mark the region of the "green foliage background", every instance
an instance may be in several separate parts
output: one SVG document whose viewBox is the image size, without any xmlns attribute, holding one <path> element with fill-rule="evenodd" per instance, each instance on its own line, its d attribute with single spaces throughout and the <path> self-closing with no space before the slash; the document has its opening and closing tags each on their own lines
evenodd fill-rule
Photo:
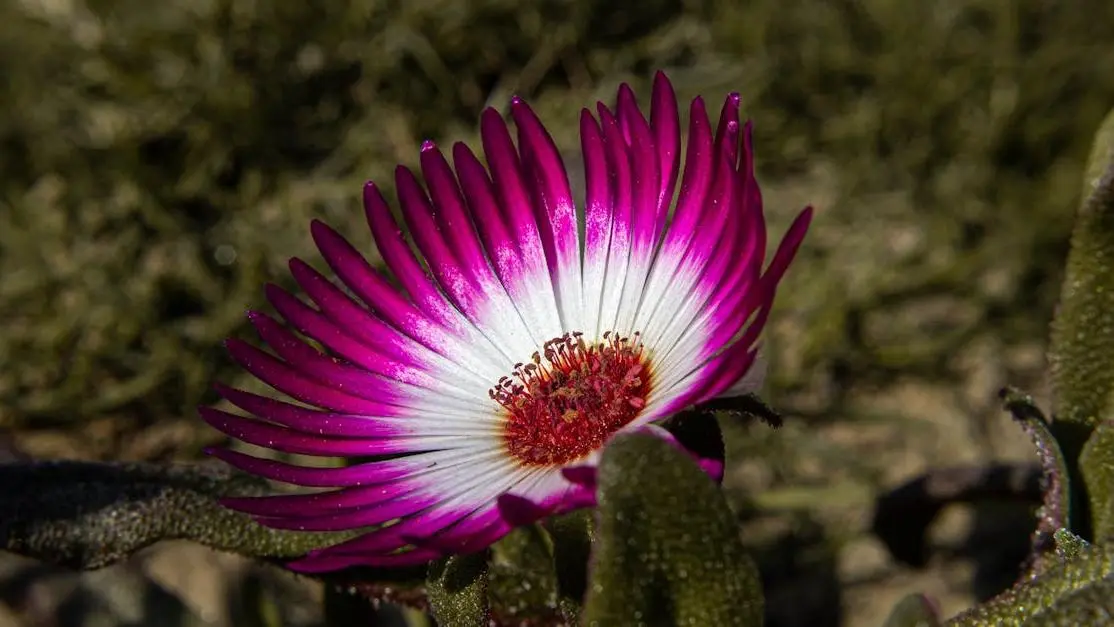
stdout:
<svg viewBox="0 0 1114 627">
<path fill-rule="evenodd" d="M 667 70 L 684 100 L 700 94 L 714 104 L 728 90 L 739 90 L 756 125 L 756 146 L 771 222 L 779 231 L 806 201 L 819 206 L 813 232 L 780 297 L 770 335 L 773 363 L 768 396 L 791 417 L 787 429 L 728 445 L 733 458 L 764 464 L 769 480 L 745 482 L 741 508 L 800 510 L 804 497 L 775 489 L 816 476 L 850 476 L 851 495 L 823 493 L 844 504 L 894 478 L 893 471 L 851 459 L 858 441 L 819 441 L 810 431 L 817 424 L 870 421 L 859 390 L 886 391 L 913 380 L 950 385 L 965 382 L 971 346 L 990 347 L 976 358 L 997 364 L 995 384 L 1036 379 L 1043 364 L 1012 358 L 1014 348 L 1044 345 L 1093 131 L 1114 101 L 1114 4 L 1101 0 L 960 0 L 948 3 L 790 0 L 692 0 L 414 1 L 330 0 L 302 4 L 242 0 L 18 0 L 0 4 L 0 303 L 0 428 L 15 431 L 32 453 L 88 457 L 190 457 L 214 437 L 193 416 L 213 378 L 237 379 L 219 340 L 244 331 L 243 310 L 261 305 L 264 280 L 286 283 L 285 259 L 299 254 L 316 263 L 306 223 L 322 217 L 371 253 L 358 201 L 363 180 L 389 184 L 395 163 L 414 164 L 421 139 L 474 141 L 479 110 L 519 94 L 530 98 L 564 150 L 575 154 L 577 111 L 629 80 L 645 94 L 653 69 Z"/>
</svg>

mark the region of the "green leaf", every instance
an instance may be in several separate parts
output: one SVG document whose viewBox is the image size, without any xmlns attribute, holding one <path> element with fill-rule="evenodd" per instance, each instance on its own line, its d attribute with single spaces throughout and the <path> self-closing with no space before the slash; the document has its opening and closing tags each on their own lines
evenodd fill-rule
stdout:
<svg viewBox="0 0 1114 627">
<path fill-rule="evenodd" d="M 884 624 L 884 627 L 938 627 L 941 623 L 934 605 L 924 594 L 911 594 L 903 598 L 894 608 Z"/>
<path fill-rule="evenodd" d="M 1056 549 L 1056 553 L 1060 559 L 1065 561 L 1074 559 L 1083 553 L 1090 545 L 1087 541 L 1071 532 L 1065 528 L 1062 528 L 1053 533 Z"/>
<path fill-rule="evenodd" d="M 1050 607 L 1036 614 L 1024 623 L 1025 627 L 1072 627 L 1108 625 L 1114 615 L 1114 579 L 1108 578 L 1064 596 Z"/>
<path fill-rule="evenodd" d="M 557 577 L 554 568 L 552 544 L 549 535 L 537 524 L 517 528 L 492 547 L 492 557 L 489 563 L 489 596 L 492 609 L 492 619 L 498 624 L 515 624 L 548 625 L 563 623 L 565 619 L 560 608 Z"/>
<path fill-rule="evenodd" d="M 1110 581 L 1114 574 L 1114 553 L 1102 546 L 1092 545 L 1082 551 L 1073 559 L 1053 565 L 1037 578 L 1018 585 L 986 603 L 971 609 L 945 623 L 946 627 L 1015 627 L 1037 625 L 1092 625 L 1107 624 L 1084 619 L 1080 622 L 1068 618 L 1089 616 L 1095 606 L 1087 606 L 1089 602 L 1114 594 Z M 1077 594 L 1088 590 L 1092 592 Z"/>
<path fill-rule="evenodd" d="M 426 589 L 431 611 L 440 624 L 455 627 L 486 627 L 489 619 L 489 608 L 487 595 L 488 575 L 488 551 L 478 553 L 449 557 L 430 564 Z"/>
<path fill-rule="evenodd" d="M 220 506 L 218 498 L 228 496 L 254 496 L 270 493 L 265 482 L 232 471 L 223 465 L 173 465 L 58 461 L 0 463 L 0 513 L 0 549 L 75 569 L 94 569 L 108 566 L 157 541 L 168 539 L 186 539 L 245 556 L 277 560 L 293 558 L 352 536 L 352 533 L 306 533 L 268 529 L 247 516 Z"/>
<path fill-rule="evenodd" d="M 1071 507 L 1070 470 L 1057 440 L 1050 430 L 1046 418 L 1029 396 L 1013 388 L 1004 388 L 1000 393 L 1006 408 L 1030 438 L 1037 452 L 1043 475 L 1042 504 L 1038 512 L 1037 526 L 1033 533 L 1031 554 L 1026 579 L 1038 575 L 1056 555 L 1054 534 L 1069 526 Z"/>
<path fill-rule="evenodd" d="M 111 565 L 156 542 L 169 539 L 185 539 L 244 556 L 280 563 L 358 535 L 359 531 L 328 533 L 311 533 L 270 529 L 248 516 L 221 506 L 218 499 L 233 496 L 259 496 L 274 493 L 264 480 L 236 472 L 222 464 L 167 465 L 148 463 L 49 462 L 16 462 L 0 464 L 0 549 L 74 569 L 96 569 Z M 424 568 L 353 568 L 314 576 L 369 598 L 420 607 L 426 603 L 421 587 Z"/>
<path fill-rule="evenodd" d="M 1081 425 L 1089 431 L 1106 412 L 1114 385 L 1114 112 L 1110 113 L 1101 126 L 1095 140 L 1087 168 L 1081 208 L 1074 228 L 1058 313 L 1053 323 L 1050 350 L 1051 371 L 1056 399 L 1055 420 Z"/>
<path fill-rule="evenodd" d="M 1086 443 L 1080 458 L 1080 470 L 1089 498 L 1093 529 L 1093 536 L 1097 542 L 1108 542 L 1114 539 L 1114 423 L 1108 421 L 1098 425 Z"/>
<path fill-rule="evenodd" d="M 567 617 L 579 616 L 581 605 L 587 590 L 587 570 L 593 544 L 596 538 L 596 531 L 594 521 L 594 512 L 586 509 L 548 519 L 544 524 L 552 540 L 554 565 L 556 572 L 560 605 L 563 614 Z"/>
<path fill-rule="evenodd" d="M 584 615 L 586 625 L 603 627 L 634 625 L 715 625 L 724 627 L 762 625 L 763 603 L 758 572 L 739 540 L 737 521 L 717 487 L 687 455 L 654 435 L 637 433 L 618 437 L 604 451 L 598 471 L 599 527 Z"/>
</svg>

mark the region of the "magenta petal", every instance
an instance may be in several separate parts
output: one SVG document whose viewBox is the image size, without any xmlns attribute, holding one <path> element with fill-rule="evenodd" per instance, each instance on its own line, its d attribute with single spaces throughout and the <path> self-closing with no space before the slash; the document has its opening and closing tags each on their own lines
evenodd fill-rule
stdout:
<svg viewBox="0 0 1114 627">
<path fill-rule="evenodd" d="M 395 171 L 396 186 L 399 196 L 399 201 L 410 232 L 441 288 L 464 314 L 474 314 L 475 307 L 474 299 L 479 290 L 474 273 L 465 271 L 460 260 L 447 243 L 446 234 L 441 232 L 434 218 L 434 208 L 431 201 L 413 173 L 407 168 L 400 166 Z"/>
<path fill-rule="evenodd" d="M 597 472 L 595 466 L 575 466 L 560 469 L 562 476 L 569 482 L 577 485 L 594 487 L 596 484 Z"/>
<path fill-rule="evenodd" d="M 753 240 L 752 246 L 756 252 L 755 257 L 760 260 L 764 260 L 766 255 L 767 231 L 763 209 L 762 197 L 760 188 L 755 177 L 753 149 L 753 124 L 748 120 L 744 126 L 742 138 L 743 144 L 743 150 L 739 166 L 739 183 L 744 216 L 741 225 L 744 237 L 749 240 Z M 748 258 L 747 263 L 752 263 Z"/>
<path fill-rule="evenodd" d="M 225 497 L 221 502 L 227 507 L 250 515 L 266 517 L 296 517 L 310 511 L 333 510 L 346 510 L 369 506 L 388 500 L 397 498 L 413 490 L 414 486 L 410 482 L 401 481 L 368 486 L 358 486 L 307 494 L 278 495 L 254 497 Z"/>
<path fill-rule="evenodd" d="M 763 276 L 763 281 L 779 282 L 784 273 L 795 256 L 807 232 L 813 216 L 813 208 L 809 205 L 796 218 L 783 238 L 773 259 Z"/>
<path fill-rule="evenodd" d="M 586 257 L 590 259 L 598 257 L 602 258 L 606 255 L 611 236 L 612 196 L 611 178 L 607 166 L 607 155 L 603 137 L 599 126 L 588 110 L 584 109 L 581 114 L 580 125 L 582 152 L 584 156 L 584 168 L 586 192 L 585 201 L 585 241 Z M 594 286 L 588 285 L 589 290 Z"/>
<path fill-rule="evenodd" d="M 382 504 L 370 516 L 360 511 L 345 512 L 338 516 L 320 518 L 324 520 L 340 520 L 342 516 L 350 522 L 366 519 L 377 521 L 368 524 L 385 523 L 400 517 L 398 521 L 365 534 L 330 547 L 329 553 L 336 555 L 390 554 L 413 543 L 408 537 L 428 537 L 441 531 L 469 515 L 470 511 L 441 504 L 436 497 L 414 498 L 402 503 L 390 502 Z M 381 511 L 398 514 L 382 520 L 377 511 Z"/>
<path fill-rule="evenodd" d="M 705 202 L 713 179 L 715 150 L 710 122 L 702 99 L 696 98 L 690 108 L 689 138 L 686 155 L 685 167 L 681 182 L 681 187 L 668 237 L 678 239 L 681 245 L 685 245 L 692 237 L 704 212 Z"/>
<path fill-rule="evenodd" d="M 268 284 L 265 289 L 267 299 L 287 322 L 301 333 L 318 341 L 355 362 L 380 356 L 391 359 L 395 362 L 412 366 L 416 363 L 412 352 L 405 347 L 414 343 L 383 322 L 370 315 L 365 316 L 357 326 L 338 325 L 333 319 L 314 309 L 276 285 Z"/>
<path fill-rule="evenodd" d="M 716 133 L 715 145 L 723 151 L 734 171 L 738 159 L 739 141 L 738 129 L 739 125 L 739 110 L 741 99 L 738 93 L 732 93 L 725 99 Z"/>
<path fill-rule="evenodd" d="M 501 517 L 514 526 L 521 526 L 534 523 L 552 513 L 552 508 L 545 508 L 526 498 L 511 494 L 503 494 L 497 500 L 497 508 Z"/>
<path fill-rule="evenodd" d="M 699 395 L 701 401 L 709 400 L 718 396 L 727 390 L 750 370 L 756 359 L 757 351 L 741 341 L 728 349 L 712 371 L 713 373 L 706 383 Z"/>
<path fill-rule="evenodd" d="M 527 191 L 521 164 L 505 122 L 496 110 L 489 108 L 484 111 L 481 117 L 481 135 L 484 152 L 492 178 L 495 193 L 501 213 L 515 239 L 524 263 L 529 268 L 547 268 L 547 262 L 533 211 L 526 209 L 532 207 L 532 201 Z"/>
<path fill-rule="evenodd" d="M 618 121 L 608 108 L 601 103 L 597 107 L 607 155 L 607 169 L 612 179 L 612 196 L 611 200 L 613 229 L 612 234 L 613 248 L 629 246 L 632 215 L 632 197 L 633 177 L 628 145 L 624 138 Z"/>
<path fill-rule="evenodd" d="M 454 328 L 454 324 L 459 324 L 454 318 L 451 307 L 415 256 L 401 229 L 377 186 L 369 182 L 364 189 L 365 216 L 379 252 L 399 282 L 417 306 L 429 317 L 447 328 Z"/>
<path fill-rule="evenodd" d="M 342 389 L 351 394 L 370 401 L 392 404 L 405 399 L 397 390 L 394 382 L 324 354 L 299 338 L 272 318 L 259 312 L 249 312 L 248 317 L 265 343 L 275 351 L 278 356 L 311 378 L 323 384 Z"/>
<path fill-rule="evenodd" d="M 579 265 L 579 251 L 577 218 L 566 171 L 552 139 L 530 107 L 520 99 L 514 98 L 512 102 L 511 111 L 518 130 L 520 152 L 525 172 L 529 173 L 533 183 L 535 215 L 543 245 L 549 259 L 551 272 L 555 272 L 558 266 L 567 266 L 570 272 Z"/>
<path fill-rule="evenodd" d="M 633 93 L 629 89 L 621 90 L 617 109 L 618 119 L 628 144 L 631 158 L 632 188 L 632 244 L 636 252 L 645 252 L 656 243 L 659 205 L 658 199 L 661 191 L 658 157 L 655 153 L 650 127 L 638 109 Z"/>
<path fill-rule="evenodd" d="M 279 359 L 241 340 L 233 338 L 226 341 L 226 347 L 233 358 L 243 367 L 265 383 L 299 401 L 334 411 L 345 413 L 373 415 L 392 415 L 393 411 L 389 405 L 353 396 L 333 387 L 313 380 Z"/>
<path fill-rule="evenodd" d="M 427 537 L 408 537 L 410 542 L 424 549 L 435 550 L 445 554 L 466 554 L 483 550 L 510 532 L 515 527 L 500 516 L 497 510 L 493 509 L 474 513 L 443 532 Z"/>
<path fill-rule="evenodd" d="M 675 92 L 664 73 L 659 71 L 654 76 L 651 104 L 650 123 L 654 137 L 655 150 L 658 156 L 661 185 L 658 201 L 659 213 L 664 221 L 656 227 L 659 233 L 663 228 L 665 215 L 673 198 L 680 162 L 680 123 Z"/>
<path fill-rule="evenodd" d="M 458 142 L 454 147 L 453 155 L 456 169 L 466 201 L 475 218 L 476 227 L 484 246 L 500 280 L 505 284 L 514 284 L 524 276 L 522 255 L 517 242 L 511 232 L 506 221 L 500 211 L 489 176 L 481 163 L 467 146 Z"/>
<path fill-rule="evenodd" d="M 724 475 L 725 466 L 724 462 L 710 458 L 697 458 L 696 460 L 698 465 L 710 478 L 717 483 L 722 483 Z"/>
<path fill-rule="evenodd" d="M 362 416 L 320 411 L 268 398 L 219 384 L 214 387 L 220 395 L 237 407 L 275 424 L 306 433 L 327 436 L 345 436 L 358 438 L 385 437 L 398 434 L 399 430 L 384 421 Z"/>
<path fill-rule="evenodd" d="M 352 554 L 362 554 L 366 553 L 381 554 L 390 553 L 410 544 L 423 546 L 419 539 L 431 537 L 454 525 L 471 514 L 470 510 L 451 507 L 435 504 L 429 510 L 417 512 L 395 523 L 353 540 L 336 546 L 334 550 L 339 553 Z"/>
<path fill-rule="evenodd" d="M 336 511 L 309 511 L 299 516 L 258 517 L 257 520 L 263 525 L 278 529 L 305 531 L 338 531 L 380 525 L 399 518 L 412 515 L 436 504 L 437 498 L 423 493 L 415 486 L 414 490 L 401 495 L 396 498 L 366 505 L 359 508 Z M 347 553 L 347 547 L 355 543 L 365 543 L 372 546 L 380 533 L 390 533 L 386 530 L 374 531 L 337 545 L 331 549 Z M 401 548 L 402 544 L 396 543 L 382 552 Z"/>
<path fill-rule="evenodd" d="M 209 448 L 205 452 L 245 472 L 280 482 L 307 487 L 335 487 L 369 485 L 377 484 L 400 480 L 415 472 L 415 465 L 404 460 L 393 460 L 369 463 L 337 468 L 321 468 L 301 466 L 273 460 L 258 458 L 224 448 Z"/>
<path fill-rule="evenodd" d="M 201 407 L 199 413 L 208 424 L 234 438 L 250 444 L 267 447 L 275 450 L 289 453 L 330 457 L 383 455 L 414 452 L 414 445 L 399 437 L 365 438 L 346 438 L 307 433 L 232 414 L 208 407 Z"/>
<path fill-rule="evenodd" d="M 300 259 L 295 258 L 290 261 L 291 274 L 302 289 L 317 305 L 322 313 L 343 329 L 354 331 L 363 328 L 374 329 L 380 325 L 380 319 L 405 334 L 410 330 L 407 321 L 416 313 L 400 295 L 385 292 L 382 299 L 374 305 L 375 313 L 359 305 L 322 275 Z M 360 335 L 373 340 L 374 336 Z"/>
<path fill-rule="evenodd" d="M 395 289 L 367 261 L 350 243 L 334 230 L 320 221 L 314 220 L 311 224 L 311 233 L 315 242 L 323 257 L 342 282 L 370 307 L 374 309 L 388 308 L 401 305 L 403 301 Z"/>
<path fill-rule="evenodd" d="M 562 500 L 557 504 L 555 509 L 552 513 L 556 515 L 565 513 L 579 509 L 593 507 L 597 506 L 597 493 L 594 484 L 591 488 L 580 486 L 566 494 Z"/>
<path fill-rule="evenodd" d="M 352 567 L 365 566 L 387 568 L 414 566 L 420 565 L 442 557 L 444 553 L 428 549 L 415 549 L 388 555 L 375 555 L 357 556 L 335 555 L 325 549 L 297 560 L 289 562 L 285 565 L 293 571 L 305 573 L 325 573 Z"/>
<path fill-rule="evenodd" d="M 427 142 L 422 148 L 420 158 L 421 170 L 426 182 L 433 205 L 437 209 L 436 218 L 438 227 L 445 237 L 447 243 L 453 250 L 457 258 L 474 272 L 484 275 L 488 275 L 488 265 L 475 230 L 466 208 L 463 196 L 454 174 L 443 154 L 432 142 Z"/>
</svg>

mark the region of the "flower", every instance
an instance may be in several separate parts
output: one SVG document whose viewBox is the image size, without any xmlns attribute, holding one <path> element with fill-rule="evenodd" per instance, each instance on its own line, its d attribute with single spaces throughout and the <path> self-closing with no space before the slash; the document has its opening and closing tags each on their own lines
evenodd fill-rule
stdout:
<svg viewBox="0 0 1114 627">
<path fill-rule="evenodd" d="M 422 144 L 420 162 L 426 189 L 408 168 L 398 167 L 395 182 L 403 216 L 415 245 L 412 249 L 375 183 L 364 187 L 366 216 L 380 254 L 396 280 L 392 283 L 339 234 L 320 222 L 312 223 L 312 238 L 346 292 L 298 258 L 290 262 L 292 274 L 313 305 L 272 284 L 265 289 L 268 299 L 288 326 L 261 312 L 248 315 L 271 354 L 236 338 L 226 344 L 231 355 L 245 370 L 298 403 L 281 401 L 224 386 L 217 391 L 247 417 L 204 406 L 201 417 L 235 439 L 287 453 L 360 459 L 340 468 L 302 467 L 219 448 L 212 454 L 245 471 L 290 484 L 333 489 L 316 493 L 228 499 L 225 503 L 271 527 L 311 531 L 372 530 L 293 562 L 291 568 L 322 572 L 357 565 L 404 565 L 483 549 L 518 525 L 594 503 L 594 467 L 607 440 L 618 432 L 640 429 L 707 398 L 744 393 L 775 289 L 807 230 L 811 207 L 797 217 L 765 270 L 766 227 L 753 167 L 750 124 L 739 125 L 739 95 L 729 95 L 714 133 L 701 98 L 691 104 L 685 167 L 674 203 L 680 164 L 680 120 L 674 90 L 661 72 L 654 81 L 649 121 L 641 113 L 629 86 L 620 87 L 616 107 L 581 111 L 580 124 L 586 191 L 578 206 L 555 144 L 526 103 L 516 97 L 511 104 L 517 147 L 500 113 L 488 108 L 480 120 L 485 166 L 463 143 L 452 146 L 453 165 L 431 141 Z"/>
</svg>

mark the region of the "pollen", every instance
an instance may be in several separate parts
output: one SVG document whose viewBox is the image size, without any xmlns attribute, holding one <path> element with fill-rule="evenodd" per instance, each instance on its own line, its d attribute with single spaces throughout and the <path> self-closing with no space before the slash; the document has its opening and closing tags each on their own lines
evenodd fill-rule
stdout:
<svg viewBox="0 0 1114 627">
<path fill-rule="evenodd" d="M 502 378 L 488 393 L 505 410 L 504 437 L 508 452 L 524 466 L 546 466 L 561 465 L 578 460 L 600 447 L 610 435 L 633 420 L 644 408 L 651 386 L 648 364 L 637 332 L 630 338 L 607 332 L 599 343 L 587 343 L 578 331 L 545 342 L 542 352 L 534 353 L 530 363 L 516 365 L 512 376 Z"/>
</svg>

